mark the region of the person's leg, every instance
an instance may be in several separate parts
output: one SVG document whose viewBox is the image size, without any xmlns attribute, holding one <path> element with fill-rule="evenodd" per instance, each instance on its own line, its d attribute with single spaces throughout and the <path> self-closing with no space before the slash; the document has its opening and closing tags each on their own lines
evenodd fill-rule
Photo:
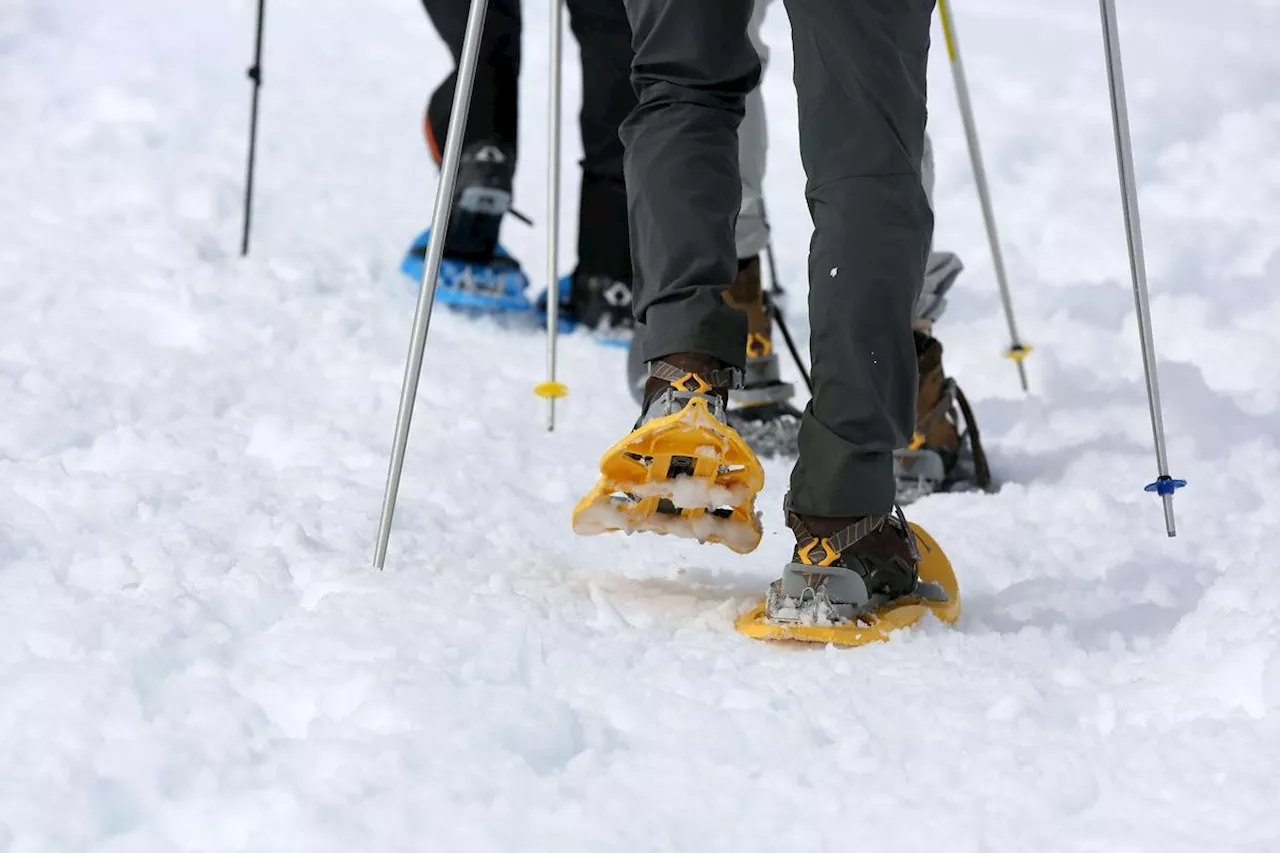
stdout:
<svg viewBox="0 0 1280 853">
<path fill-rule="evenodd" d="M 730 394 L 730 423 L 758 455 L 795 457 L 801 414 L 789 403 L 795 394 L 793 385 L 782 380 L 778 353 L 774 350 L 773 319 L 766 304 L 762 273 L 762 259 L 770 239 L 763 198 L 768 143 L 767 118 L 761 84 L 747 98 L 745 118 L 739 129 L 739 158 L 742 180 L 742 198 L 735 232 L 738 266 L 736 278 L 726 294 L 726 301 L 743 311 L 749 321 L 744 386 Z M 769 51 L 762 38 L 762 29 L 770 0 L 754 0 L 748 35 L 761 61 L 763 75 L 767 68 Z"/>
<path fill-rule="evenodd" d="M 517 140 L 521 18 L 519 0 L 490 0 L 482 36 L 452 210 L 445 240 L 444 258 L 505 270 L 517 266 L 513 260 L 497 258 L 500 225 L 512 202 Z M 423 0 L 425 9 L 454 58 L 455 66 L 461 59 L 470 0 Z M 430 97 L 423 129 L 434 161 L 439 165 L 448 130 L 457 77 L 456 67 Z"/>
<path fill-rule="evenodd" d="M 746 353 L 746 317 L 723 298 L 738 271 L 733 229 L 741 197 L 737 136 L 746 97 L 758 83 L 760 62 L 746 35 L 752 0 L 626 0 L 635 51 L 632 76 L 639 103 L 622 127 L 633 261 L 637 279 L 636 319 L 646 326 L 642 345 L 649 372 L 642 414 L 629 434 L 607 450 L 600 463 L 601 481 L 574 507 L 573 528 L 582 536 L 615 530 L 656 532 L 721 543 L 743 554 L 756 549 L 763 533 L 754 506 L 765 477 L 758 458 L 725 420 L 728 391 L 739 384 Z"/>
<path fill-rule="evenodd" d="M 935 179 L 933 150 L 931 140 L 926 131 L 924 138 L 922 157 L 922 182 L 927 199 L 931 207 L 933 203 L 933 193 L 935 185 Z"/>
<path fill-rule="evenodd" d="M 745 260 L 755 257 L 765 250 L 769 237 L 763 206 L 763 185 L 767 161 L 767 119 L 761 86 L 757 85 L 747 99 L 744 119 L 739 129 L 739 158 L 742 180 L 742 200 L 735 234 L 738 259 Z M 763 76 L 768 67 L 769 50 L 762 37 L 762 27 L 771 0 L 755 0 L 748 28 L 748 34 L 761 62 Z"/>
<path fill-rule="evenodd" d="M 647 363 L 670 356 L 692 355 L 741 369 L 745 361 L 746 316 L 725 303 L 722 294 L 736 276 L 735 221 L 741 198 L 737 132 L 743 116 L 745 99 L 758 83 L 761 64 L 746 35 L 752 0 L 626 0 L 635 54 L 632 77 L 639 103 L 622 127 L 633 261 L 636 274 L 636 319 L 646 325 L 642 356 Z"/>
<path fill-rule="evenodd" d="M 814 397 L 806 411 L 800 434 L 800 458 L 792 473 L 790 507 L 820 536 L 821 519 L 841 520 L 890 514 L 896 498 L 892 451 L 907 444 L 914 428 L 918 369 L 911 324 L 932 237 L 933 215 L 922 182 L 927 63 L 933 0 L 786 0 L 792 24 L 802 157 L 808 178 L 806 192 L 815 229 L 810 250 L 810 307 Z"/>
<path fill-rule="evenodd" d="M 577 259 L 569 305 L 576 319 L 589 327 L 632 325 L 631 291 L 632 271 L 623 162 L 625 153 L 618 129 L 637 103 L 630 79 L 632 54 L 630 27 L 623 0 L 566 0 L 572 29 L 580 47 L 583 87 L 580 127 L 583 151 L 579 208 Z"/>
<path fill-rule="evenodd" d="M 762 198 L 767 149 L 767 132 L 764 102 L 758 81 L 746 97 L 744 118 L 738 129 L 738 156 L 741 181 L 741 197 L 734 235 L 738 265 L 724 296 L 728 304 L 743 310 L 748 320 L 748 332 L 770 334 L 771 325 L 761 303 L 759 255 L 768 243 L 768 233 L 763 212 Z M 638 403 L 643 403 L 645 386 L 647 381 L 645 325 L 640 323 L 630 344 L 627 373 L 629 386 Z M 747 34 L 761 64 L 762 75 L 770 53 L 761 36 L 761 29 L 770 0 L 746 0 L 752 5 Z"/>
<path fill-rule="evenodd" d="M 489 0 L 464 139 L 464 148 L 476 142 L 495 142 L 514 155 L 518 141 L 518 80 L 521 57 L 521 17 L 520 0 Z M 423 0 L 424 7 L 432 23 L 452 54 L 455 66 L 460 62 L 470 4 L 470 0 Z M 432 94 L 428 103 L 424 131 L 434 159 L 439 164 L 445 142 L 457 79 L 456 67 Z"/>
</svg>

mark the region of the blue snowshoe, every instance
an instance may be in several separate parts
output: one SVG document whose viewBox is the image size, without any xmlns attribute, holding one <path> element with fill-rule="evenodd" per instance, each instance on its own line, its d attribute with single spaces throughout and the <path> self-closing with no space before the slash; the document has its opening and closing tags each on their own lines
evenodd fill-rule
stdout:
<svg viewBox="0 0 1280 853">
<path fill-rule="evenodd" d="M 468 313 L 530 312 L 532 307 L 526 294 L 529 283 L 518 262 L 499 245 L 488 262 L 444 257 L 440 266 L 436 294 L 437 301 Z M 427 247 L 431 231 L 428 227 L 412 244 L 401 265 L 401 271 L 418 285 L 422 282 Z"/>
<path fill-rule="evenodd" d="M 529 282 L 519 264 L 498 242 L 501 221 L 511 208 L 514 157 L 495 143 L 479 142 L 468 147 L 462 155 L 435 296 L 441 303 L 475 314 L 530 311 L 532 307 L 526 294 Z M 401 270 L 420 285 L 431 228 L 427 229 L 413 242 L 402 263 Z"/>
</svg>

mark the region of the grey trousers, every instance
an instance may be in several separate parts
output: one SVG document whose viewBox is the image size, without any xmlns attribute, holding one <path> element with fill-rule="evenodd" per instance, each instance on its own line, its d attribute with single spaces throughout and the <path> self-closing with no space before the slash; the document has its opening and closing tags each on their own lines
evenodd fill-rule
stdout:
<svg viewBox="0 0 1280 853">
<path fill-rule="evenodd" d="M 814 229 L 810 250 L 810 314 L 814 393 L 801 423 L 799 457 L 791 478 L 791 506 L 797 512 L 821 517 L 887 513 L 895 498 L 892 451 L 907 444 L 915 422 L 916 364 L 911 322 L 932 236 L 933 218 L 922 181 L 929 30 L 934 0 L 786 0 L 792 28 L 806 194 Z M 747 35 L 753 0 L 626 0 L 635 50 L 632 75 L 639 103 L 622 128 L 636 289 L 636 319 L 646 325 L 642 355 L 647 362 L 677 352 L 702 353 L 741 367 L 745 360 L 746 317 L 720 298 L 736 273 L 735 223 L 743 199 L 737 133 L 761 72 L 760 60 Z"/>
<path fill-rule="evenodd" d="M 744 119 L 739 129 L 739 158 L 742 186 L 742 199 L 735 231 L 736 248 L 739 259 L 755 256 L 765 251 L 770 235 L 763 200 L 764 179 L 767 169 L 768 145 L 767 115 L 761 86 L 757 86 L 747 98 Z M 771 0 L 755 0 L 747 34 L 761 61 L 763 77 L 767 75 L 770 54 L 768 46 L 763 39 L 762 28 Z M 934 182 L 933 159 L 931 142 L 926 132 L 922 168 L 922 180 L 931 204 Z"/>
<path fill-rule="evenodd" d="M 735 232 L 736 252 L 740 260 L 761 254 L 765 249 L 769 239 L 769 231 L 763 203 L 763 183 L 766 172 L 768 144 L 767 119 L 761 86 L 757 86 L 747 97 L 744 119 L 738 133 L 742 196 Z M 748 28 L 748 35 L 761 62 L 762 76 L 767 73 L 769 50 L 762 37 L 762 27 L 771 0 L 755 0 Z"/>
</svg>

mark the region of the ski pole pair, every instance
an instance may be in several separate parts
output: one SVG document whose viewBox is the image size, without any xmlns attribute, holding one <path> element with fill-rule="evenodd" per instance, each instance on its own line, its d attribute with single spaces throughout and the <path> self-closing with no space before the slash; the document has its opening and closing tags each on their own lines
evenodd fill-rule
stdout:
<svg viewBox="0 0 1280 853">
<path fill-rule="evenodd" d="M 1149 311 L 1138 207 L 1114 0 L 1100 0 L 1106 62 L 1129 254 L 1159 477 L 1145 488 L 1161 496 L 1168 536 L 1175 536 L 1172 496 L 1186 482 L 1169 477 Z M 424 266 L 423 281 L 415 314 L 375 552 L 375 566 L 381 570 L 384 565 L 442 254 L 444 227 L 432 229 Z M 567 390 L 554 379 L 559 292 L 555 293 L 559 214 L 560 1 L 551 0 L 551 97 L 548 174 L 548 380 L 535 390 L 548 400 L 548 429 L 554 429 L 554 401 Z M 447 223 L 461 154 L 463 132 L 467 120 L 487 0 L 472 0 L 468 19 L 449 128 L 435 200 L 433 223 Z M 1021 362 L 1026 350 L 1016 333 L 985 180 L 953 21 L 946 0 L 939 0 L 947 42 L 984 212 L 1011 334 L 1010 356 L 1017 362 L 1025 386 Z"/>
<path fill-rule="evenodd" d="M 1158 475 L 1144 490 L 1161 496 L 1167 535 L 1174 538 L 1176 531 L 1172 500 L 1175 491 L 1187 484 L 1169 475 L 1146 276 L 1136 183 L 1121 57 L 1121 48 L 1114 0 L 1099 0 L 1117 161 L 1130 265 Z M 953 17 L 947 0 L 937 0 L 948 55 L 952 66 L 959 105 L 1007 322 L 1011 343 L 1006 355 L 1016 362 L 1024 391 L 1027 383 L 1023 360 L 1031 348 L 1022 345 L 1017 332 L 984 169 Z"/>
</svg>

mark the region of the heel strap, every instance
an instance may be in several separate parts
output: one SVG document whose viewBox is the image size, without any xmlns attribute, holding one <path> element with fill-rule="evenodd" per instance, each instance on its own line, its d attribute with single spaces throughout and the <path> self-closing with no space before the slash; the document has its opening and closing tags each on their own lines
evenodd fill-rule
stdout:
<svg viewBox="0 0 1280 853">
<path fill-rule="evenodd" d="M 787 509 L 787 523 L 796 538 L 796 554 L 799 562 L 805 565 L 829 566 L 844 552 L 861 540 L 883 528 L 887 524 L 897 527 L 907 541 L 912 556 L 918 559 L 915 539 L 900 507 L 895 505 L 893 515 L 867 516 L 854 522 L 826 537 L 817 537 L 812 534 L 799 516 Z"/>
<path fill-rule="evenodd" d="M 661 379 L 668 382 L 678 390 L 693 393 L 708 393 L 714 390 L 727 389 L 731 390 L 743 388 L 743 371 L 735 367 L 727 367 L 706 371 L 691 371 L 680 368 L 662 359 L 649 362 L 649 376 Z"/>
<path fill-rule="evenodd" d="M 788 512 L 787 523 L 796 538 L 796 550 L 798 561 L 804 565 L 829 566 L 846 550 L 859 541 L 882 527 L 887 520 L 887 516 L 869 516 L 862 518 L 826 537 L 817 537 L 812 534 L 799 516 Z"/>
</svg>

